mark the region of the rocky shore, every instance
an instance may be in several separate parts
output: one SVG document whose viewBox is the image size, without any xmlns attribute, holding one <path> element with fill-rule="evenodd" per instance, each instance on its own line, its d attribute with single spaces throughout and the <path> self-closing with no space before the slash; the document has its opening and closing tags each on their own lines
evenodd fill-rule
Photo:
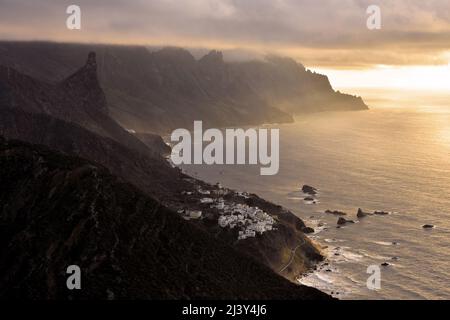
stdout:
<svg viewBox="0 0 450 320">
<path fill-rule="evenodd" d="M 324 259 L 319 246 L 311 241 L 306 235 L 315 231 L 310 227 L 306 226 L 304 222 L 289 211 L 278 205 L 269 202 L 255 195 L 223 188 L 220 184 L 211 185 L 187 176 L 184 180 L 190 183 L 194 188 L 182 191 L 180 201 L 172 204 L 182 216 L 189 216 L 189 212 L 195 212 L 197 216 L 188 220 L 233 246 L 245 252 L 271 268 L 272 270 L 293 281 L 301 274 L 312 268 L 319 262 Z M 243 238 L 241 233 L 249 219 L 238 220 L 242 216 L 244 207 L 251 211 L 259 212 L 270 220 L 270 229 L 255 230 L 250 236 Z M 224 212 L 225 207 L 237 217 L 233 225 L 220 226 L 220 219 L 226 216 Z M 291 251 L 298 246 L 302 246 L 300 250 L 296 250 L 295 255 L 291 258 Z M 289 267 L 280 272 L 280 270 L 292 259 Z"/>
</svg>

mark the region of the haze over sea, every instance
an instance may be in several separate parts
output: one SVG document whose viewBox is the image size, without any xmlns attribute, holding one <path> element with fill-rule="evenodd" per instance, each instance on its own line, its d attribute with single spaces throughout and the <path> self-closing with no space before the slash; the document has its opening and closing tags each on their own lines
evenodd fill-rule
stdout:
<svg viewBox="0 0 450 320">
<path fill-rule="evenodd" d="M 220 182 L 226 187 L 258 194 L 266 199 L 285 206 L 317 230 L 313 236 L 325 249 L 331 261 L 330 265 L 302 279 L 303 283 L 314 286 L 344 299 L 358 298 L 367 299 L 450 299 L 450 192 L 450 93 L 376 90 L 366 90 L 350 91 L 362 94 L 371 111 L 315 114 L 299 116 L 294 124 L 272 126 L 280 129 L 280 173 L 275 176 L 259 176 L 259 166 L 183 166 L 185 170 L 192 175 L 212 183 Z M 327 209 L 344 211 L 349 214 L 347 218 L 357 220 L 356 213 L 358 208 L 368 211 L 380 210 L 394 212 L 387 216 L 370 216 L 362 219 L 357 223 L 340 229 L 336 228 L 337 217 L 322 213 Z M 387 261 L 391 266 L 381 268 L 382 274 L 381 291 L 367 290 L 367 266 L 374 264 L 379 265 Z M 305 183 L 320 189 L 318 197 L 319 203 L 315 205 L 306 204 L 300 189 Z M 425 230 L 421 227 L 425 224 L 435 225 L 435 229 Z"/>
</svg>

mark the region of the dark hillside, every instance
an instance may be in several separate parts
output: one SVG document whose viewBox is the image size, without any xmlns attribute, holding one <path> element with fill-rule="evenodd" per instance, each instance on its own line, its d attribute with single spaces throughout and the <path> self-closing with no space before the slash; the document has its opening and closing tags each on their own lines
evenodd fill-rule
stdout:
<svg viewBox="0 0 450 320">
<path fill-rule="evenodd" d="M 235 299 L 328 299 L 329 297 L 315 289 L 296 285 L 275 274 L 271 270 L 182 219 L 153 199 L 132 186 L 111 175 L 102 167 L 79 158 L 66 156 L 41 147 L 20 142 L 6 141 L 0 137 L 0 245 L 0 297 L 40 299 L 194 299 L 198 298 Z M 82 271 L 82 290 L 75 292 L 67 290 L 65 271 L 68 265 L 79 265 Z"/>
</svg>

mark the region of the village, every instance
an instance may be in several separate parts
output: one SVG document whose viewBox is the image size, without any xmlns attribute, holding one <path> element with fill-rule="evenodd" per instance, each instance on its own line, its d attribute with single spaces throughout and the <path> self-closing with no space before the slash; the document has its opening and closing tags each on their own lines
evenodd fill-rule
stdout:
<svg viewBox="0 0 450 320">
<path fill-rule="evenodd" d="M 200 194 L 199 205 L 218 212 L 217 225 L 224 229 L 238 230 L 238 240 L 244 240 L 248 238 L 253 238 L 260 234 L 274 230 L 274 226 L 276 222 L 273 217 L 258 207 L 254 207 L 241 203 L 224 199 L 225 196 L 231 193 L 236 197 L 245 199 L 249 199 L 249 194 L 245 192 L 235 192 L 224 188 L 218 184 L 216 190 L 204 190 L 199 187 L 196 191 L 184 191 L 183 195 L 192 195 L 195 193 Z M 198 220 L 204 218 L 204 212 L 201 210 L 187 210 L 181 209 L 177 212 L 182 215 L 186 220 Z"/>
<path fill-rule="evenodd" d="M 248 238 L 256 237 L 256 234 L 263 234 L 264 232 L 273 230 L 274 220 L 270 215 L 257 207 L 250 207 L 244 204 L 238 204 L 234 203 L 226 204 L 219 200 L 217 206 L 224 209 L 220 212 L 223 213 L 218 220 L 219 227 L 233 229 L 238 227 L 239 231 L 238 240 L 244 240 Z"/>
</svg>

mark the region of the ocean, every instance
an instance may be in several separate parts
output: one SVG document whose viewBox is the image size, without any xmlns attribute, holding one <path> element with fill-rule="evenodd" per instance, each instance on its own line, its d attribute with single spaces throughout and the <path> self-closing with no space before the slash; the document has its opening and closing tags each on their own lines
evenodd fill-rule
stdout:
<svg viewBox="0 0 450 320">
<path fill-rule="evenodd" d="M 255 193 L 268 200 L 285 206 L 317 231 L 311 237 L 321 245 L 327 255 L 329 264 L 302 278 L 300 282 L 320 289 L 342 299 L 450 299 L 450 94 L 391 91 L 363 90 L 362 95 L 371 107 L 370 111 L 310 114 L 297 117 L 296 123 L 268 126 L 280 129 L 280 172 L 274 176 L 260 176 L 258 166 L 211 166 L 201 165 L 183 166 L 184 170 L 193 176 L 212 183 L 221 182 L 224 186 L 243 191 Z M 366 283 L 368 277 L 367 268 L 373 264 L 381 267 L 381 288 L 377 290 L 368 290 Z M 337 217 L 324 213 L 325 210 L 339 210 L 348 213 L 347 218 L 358 222 L 337 229 Z M 317 204 L 307 204 L 300 189 L 304 183 L 318 188 Z M 392 212 L 385 216 L 370 216 L 360 219 L 355 218 L 359 207 L 368 212 L 378 210 Z M 436 227 L 427 231 L 421 227 L 427 223 Z M 390 265 L 382 267 L 383 262 Z"/>
</svg>

